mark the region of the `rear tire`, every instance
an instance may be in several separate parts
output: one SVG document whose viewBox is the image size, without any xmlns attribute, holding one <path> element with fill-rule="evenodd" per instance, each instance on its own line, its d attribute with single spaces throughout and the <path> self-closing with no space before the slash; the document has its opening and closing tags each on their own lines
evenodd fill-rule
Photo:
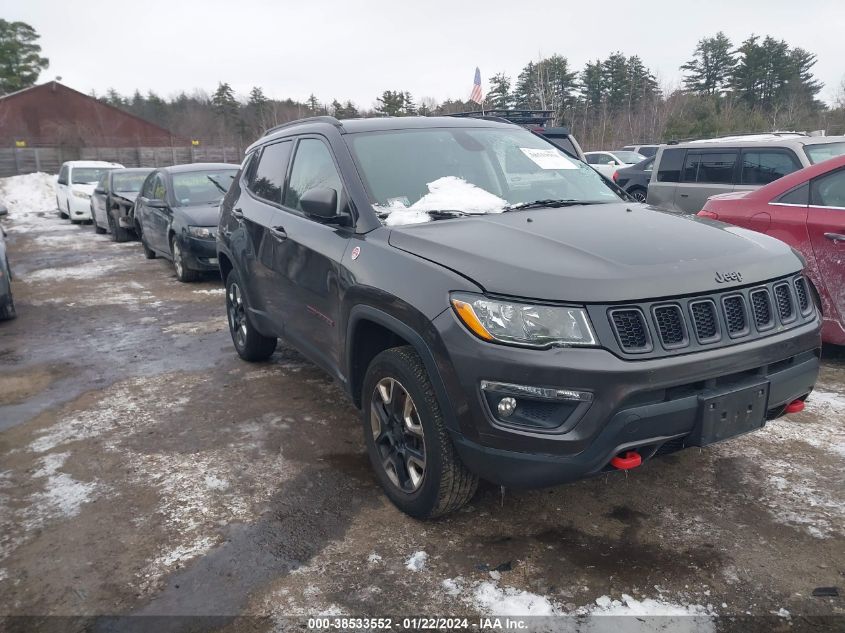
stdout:
<svg viewBox="0 0 845 633">
<path fill-rule="evenodd" d="M 646 203 L 647 191 L 639 187 L 636 187 L 627 192 L 638 202 L 641 203 Z"/>
<path fill-rule="evenodd" d="M 110 212 L 107 212 L 107 216 L 111 240 L 115 242 L 127 242 L 130 238 L 129 231 L 126 229 L 119 226 Z"/>
<path fill-rule="evenodd" d="M 230 333 L 237 353 L 244 360 L 251 362 L 258 362 L 267 360 L 276 349 L 278 340 L 274 337 L 267 337 L 259 333 L 254 327 L 250 321 L 245 297 L 243 293 L 243 287 L 234 269 L 229 272 L 225 282 L 226 296 L 226 310 Z"/>
<path fill-rule="evenodd" d="M 180 244 L 174 235 L 170 241 L 171 247 L 172 258 L 177 279 L 181 282 L 188 283 L 195 281 L 199 276 L 199 272 L 195 270 L 188 268 Z"/>
<path fill-rule="evenodd" d="M 366 444 L 371 463 L 387 496 L 400 510 L 413 517 L 423 519 L 434 518 L 457 510 L 469 502 L 477 489 L 478 478 L 463 465 L 445 426 L 441 409 L 422 360 L 412 347 L 404 346 L 383 351 L 374 358 L 367 370 L 363 387 L 363 424 Z"/>
</svg>

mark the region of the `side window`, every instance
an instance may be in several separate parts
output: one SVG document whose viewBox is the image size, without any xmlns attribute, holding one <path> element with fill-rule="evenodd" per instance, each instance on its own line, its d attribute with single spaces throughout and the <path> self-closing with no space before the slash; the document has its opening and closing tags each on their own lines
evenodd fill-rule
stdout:
<svg viewBox="0 0 845 633">
<path fill-rule="evenodd" d="M 109 191 L 108 182 L 108 173 L 104 173 L 97 184 L 96 188 L 102 190 L 107 193 Z"/>
<path fill-rule="evenodd" d="M 734 171 L 737 159 L 736 152 L 701 153 L 698 171 L 697 182 L 705 183 L 726 184 L 732 184 L 734 180 Z"/>
<path fill-rule="evenodd" d="M 681 182 L 693 183 L 696 182 L 699 167 L 701 159 L 701 154 L 690 152 L 686 155 L 682 173 Z"/>
<path fill-rule="evenodd" d="M 247 186 L 256 196 L 276 204 L 282 204 L 282 193 L 289 159 L 292 148 L 292 140 L 266 146 L 257 160 L 257 166 L 250 165 L 250 172 Z"/>
<path fill-rule="evenodd" d="M 766 184 L 801 168 L 796 158 L 791 152 L 771 150 L 747 150 L 742 152 L 742 168 L 740 184 L 759 185 Z"/>
<path fill-rule="evenodd" d="M 164 200 L 166 197 L 166 189 L 163 176 L 161 174 L 157 174 L 153 181 L 151 198 L 158 200 Z"/>
<path fill-rule="evenodd" d="M 68 166 L 63 165 L 60 170 L 58 180 L 58 184 L 67 185 L 68 183 L 68 170 L 69 172 Z"/>
<path fill-rule="evenodd" d="M 598 156 L 594 154 L 587 154 L 586 157 L 587 163 L 591 165 L 598 164 Z"/>
<path fill-rule="evenodd" d="M 302 211 L 299 201 L 303 194 L 313 188 L 332 188 L 338 193 L 338 205 L 341 205 L 343 186 L 329 149 L 322 141 L 311 138 L 305 138 L 298 143 L 288 186 L 284 196 L 284 206 Z"/>
<path fill-rule="evenodd" d="M 809 183 L 805 183 L 780 196 L 775 202 L 783 204 L 792 204 L 806 206 L 809 204 Z"/>
<path fill-rule="evenodd" d="M 140 196 L 147 198 L 152 198 L 152 189 L 155 176 L 151 172 L 146 178 L 142 186 Z"/>
<path fill-rule="evenodd" d="M 665 149 L 662 153 L 658 167 L 657 181 L 662 182 L 679 182 L 681 173 L 685 158 L 686 150 L 677 148 L 675 149 Z"/>
<path fill-rule="evenodd" d="M 613 157 L 607 154 L 600 154 L 596 155 L 596 164 L 602 165 L 606 165 L 610 163 L 613 159 Z"/>
<path fill-rule="evenodd" d="M 654 163 L 654 158 L 650 158 L 649 160 L 643 162 L 641 166 L 642 170 L 645 172 L 651 172 L 653 171 Z"/>
<path fill-rule="evenodd" d="M 824 207 L 837 207 L 845 210 L 845 168 L 838 171 L 821 176 L 813 180 L 811 184 L 811 192 L 810 199 L 812 205 Z"/>
</svg>

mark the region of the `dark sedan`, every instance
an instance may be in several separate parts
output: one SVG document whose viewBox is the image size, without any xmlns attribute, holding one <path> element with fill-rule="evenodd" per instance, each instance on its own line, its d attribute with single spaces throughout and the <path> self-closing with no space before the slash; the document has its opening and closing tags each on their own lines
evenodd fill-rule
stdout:
<svg viewBox="0 0 845 633">
<path fill-rule="evenodd" d="M 655 159 L 655 157 L 651 157 L 634 165 L 624 168 L 618 169 L 613 175 L 614 182 L 636 200 L 639 202 L 645 202 L 648 188 L 648 184 L 650 180 Z"/>
<path fill-rule="evenodd" d="M 135 222 L 147 259 L 162 256 L 173 261 L 177 278 L 184 282 L 194 281 L 202 271 L 218 271 L 215 241 L 219 214 L 219 205 L 240 166 L 223 163 L 197 163 L 157 169 L 148 176 L 137 199 L 135 209 Z"/>
<path fill-rule="evenodd" d="M 0 321 L 14 318 L 16 314 L 11 288 L 11 271 L 6 253 L 5 240 L 5 230 L 0 225 Z M 0 204 L 0 217 L 8 215 L 8 211 L 5 205 Z"/>
<path fill-rule="evenodd" d="M 95 188 L 91 198 L 91 211 L 93 224 L 97 233 L 110 233 L 112 241 L 123 242 L 130 239 L 134 228 L 133 211 L 135 200 L 147 176 L 153 170 L 150 168 L 111 169 L 102 175 Z"/>
</svg>

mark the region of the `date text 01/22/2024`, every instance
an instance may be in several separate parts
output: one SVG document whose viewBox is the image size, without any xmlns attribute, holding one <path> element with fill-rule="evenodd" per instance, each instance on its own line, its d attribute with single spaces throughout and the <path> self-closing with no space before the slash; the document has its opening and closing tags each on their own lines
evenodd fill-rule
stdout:
<svg viewBox="0 0 845 633">
<path fill-rule="evenodd" d="M 528 625 L 523 619 L 517 618 L 484 617 L 473 620 L 463 617 L 422 617 L 404 618 L 398 621 L 391 618 L 356 618 L 352 617 L 324 618 L 309 618 L 307 625 L 309 630 L 337 630 L 341 631 L 362 630 L 397 630 L 408 631 L 431 630 L 466 630 L 470 629 L 483 630 L 525 630 Z"/>
</svg>

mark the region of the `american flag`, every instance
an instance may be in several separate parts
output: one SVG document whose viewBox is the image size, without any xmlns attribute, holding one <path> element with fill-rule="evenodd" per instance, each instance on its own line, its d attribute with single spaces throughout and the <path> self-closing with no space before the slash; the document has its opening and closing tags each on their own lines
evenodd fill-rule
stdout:
<svg viewBox="0 0 845 633">
<path fill-rule="evenodd" d="M 481 84 L 481 77 L 479 68 L 477 67 L 475 70 L 474 82 L 472 91 L 470 95 L 470 100 L 476 103 L 481 104 L 483 100 Z"/>
</svg>

